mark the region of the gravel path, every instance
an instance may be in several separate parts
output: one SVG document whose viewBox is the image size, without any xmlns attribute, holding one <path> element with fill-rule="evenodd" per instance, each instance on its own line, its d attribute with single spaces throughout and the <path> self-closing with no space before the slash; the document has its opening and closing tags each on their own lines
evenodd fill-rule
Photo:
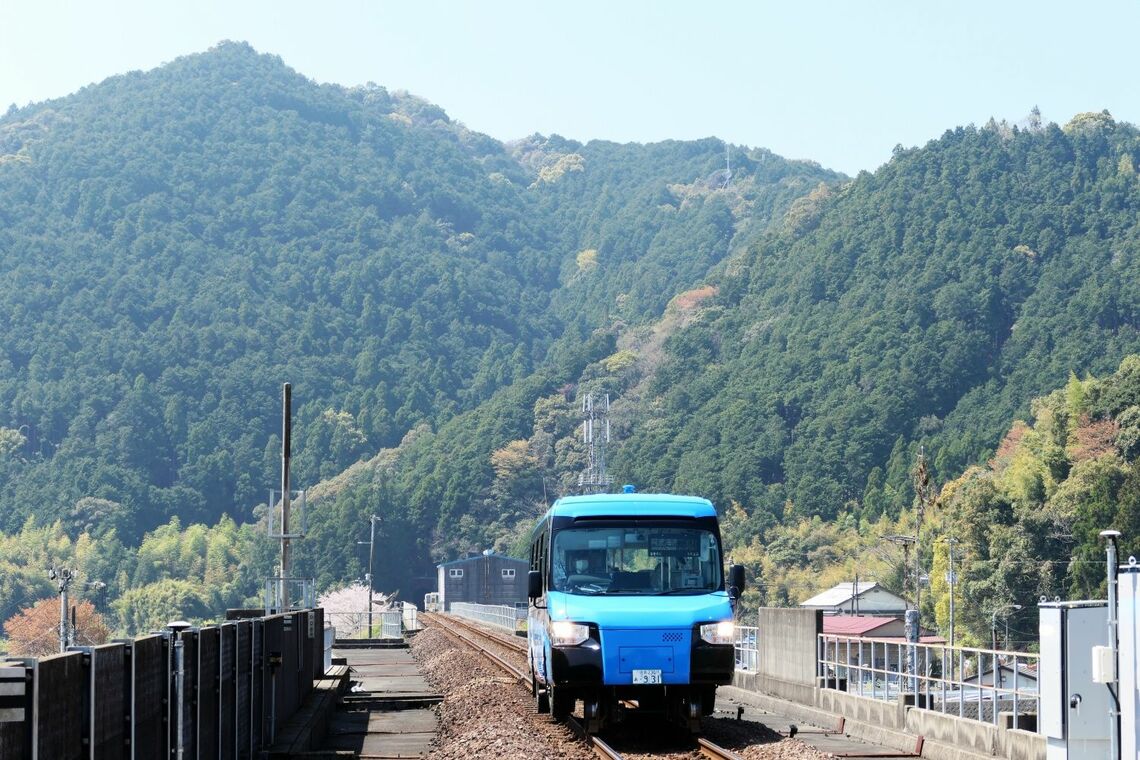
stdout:
<svg viewBox="0 0 1140 760">
<path fill-rule="evenodd" d="M 428 760 L 532 760 L 536 758 L 566 758 L 570 760 L 592 760 L 596 756 L 565 727 L 535 713 L 529 692 L 479 655 L 461 648 L 439 629 L 427 628 L 411 639 L 411 650 L 429 683 L 445 697 L 437 709 L 440 729 Z M 703 721 L 704 736 L 723 747 L 733 750 L 747 760 L 823 760 L 827 756 L 795 739 L 785 739 L 761 724 L 711 716 Z M 634 717 L 601 736 L 628 759 L 688 760 L 701 757 L 684 734 L 663 724 L 659 717 Z M 519 660 L 518 652 L 510 660 Z"/>
</svg>

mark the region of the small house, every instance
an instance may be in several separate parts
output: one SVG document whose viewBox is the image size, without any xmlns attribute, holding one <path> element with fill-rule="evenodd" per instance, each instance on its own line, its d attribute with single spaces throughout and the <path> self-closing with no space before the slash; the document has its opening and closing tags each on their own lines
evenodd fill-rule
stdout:
<svg viewBox="0 0 1140 760">
<path fill-rule="evenodd" d="M 903 617 L 908 607 L 908 601 L 874 581 L 852 583 L 841 583 L 800 603 L 799 607 L 823 610 L 824 615 L 853 615 Z"/>
<path fill-rule="evenodd" d="M 529 561 L 500 554 L 488 550 L 483 553 L 437 565 L 437 581 L 438 603 L 444 611 L 450 611 L 452 603 L 463 602 L 480 604 L 517 606 L 527 604 L 527 575 L 530 568 Z"/>
</svg>

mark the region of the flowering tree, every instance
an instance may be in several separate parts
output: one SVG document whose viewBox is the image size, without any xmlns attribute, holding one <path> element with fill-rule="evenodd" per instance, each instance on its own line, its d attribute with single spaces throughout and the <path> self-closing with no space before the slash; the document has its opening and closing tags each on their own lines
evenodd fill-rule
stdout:
<svg viewBox="0 0 1140 760">
<path fill-rule="evenodd" d="M 354 583 L 347 586 L 329 591 L 318 598 L 318 606 L 324 609 L 326 621 L 336 628 L 338 637 L 352 637 L 365 631 L 368 624 L 368 604 L 369 588 L 362 583 Z"/>
<path fill-rule="evenodd" d="M 59 601 L 55 598 L 45 598 L 35 603 L 32 607 L 23 609 L 4 623 L 4 630 L 8 639 L 9 653 L 14 656 L 39 657 L 57 653 L 59 649 Z M 106 643 L 111 632 L 90 601 L 81 601 L 75 607 L 76 627 L 72 634 L 72 643 L 85 646 Z"/>
</svg>

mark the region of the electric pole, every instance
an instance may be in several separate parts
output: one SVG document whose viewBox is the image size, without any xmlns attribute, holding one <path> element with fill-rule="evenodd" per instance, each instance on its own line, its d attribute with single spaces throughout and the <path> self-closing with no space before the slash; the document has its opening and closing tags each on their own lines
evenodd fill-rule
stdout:
<svg viewBox="0 0 1140 760">
<path fill-rule="evenodd" d="M 949 644 L 951 648 L 955 645 L 955 597 L 956 575 L 954 568 L 954 547 L 958 541 L 955 537 L 950 537 L 946 539 L 948 547 L 949 569 L 947 576 L 947 580 L 950 589 L 949 610 Z"/>
<path fill-rule="evenodd" d="M 73 573 L 69 568 L 52 566 L 49 570 L 49 578 L 57 582 L 57 586 L 60 596 L 60 622 L 58 632 L 60 643 L 60 653 L 66 652 L 71 641 L 70 628 L 68 617 L 68 589 L 74 577 Z"/>
<path fill-rule="evenodd" d="M 368 542 L 358 541 L 358 544 L 369 544 L 369 568 L 366 578 L 368 589 L 368 639 L 373 638 L 373 607 L 374 585 L 373 566 L 375 538 L 375 528 L 376 522 L 382 519 L 375 515 L 370 515 L 370 539 Z"/>
<path fill-rule="evenodd" d="M 281 498 L 282 502 L 281 525 L 281 610 L 289 610 L 289 581 L 291 570 L 290 524 L 290 469 L 291 447 L 291 383 L 283 383 L 282 446 Z"/>
<path fill-rule="evenodd" d="M 924 450 L 921 446 L 914 472 L 914 488 L 916 493 L 915 530 L 914 536 L 915 540 L 915 609 L 920 611 L 921 585 L 921 556 L 920 533 L 924 517 L 925 510 L 930 494 L 930 479 Z"/>
</svg>

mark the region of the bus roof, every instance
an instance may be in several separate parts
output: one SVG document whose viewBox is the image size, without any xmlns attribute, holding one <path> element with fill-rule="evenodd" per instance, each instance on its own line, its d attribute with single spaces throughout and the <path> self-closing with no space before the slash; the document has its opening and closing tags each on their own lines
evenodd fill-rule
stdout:
<svg viewBox="0 0 1140 760">
<path fill-rule="evenodd" d="M 668 494 L 653 494 L 624 493 L 620 494 L 597 494 L 558 498 L 546 516 L 571 517 L 637 516 L 682 517 L 715 517 L 717 512 L 710 501 L 699 497 Z"/>
</svg>

